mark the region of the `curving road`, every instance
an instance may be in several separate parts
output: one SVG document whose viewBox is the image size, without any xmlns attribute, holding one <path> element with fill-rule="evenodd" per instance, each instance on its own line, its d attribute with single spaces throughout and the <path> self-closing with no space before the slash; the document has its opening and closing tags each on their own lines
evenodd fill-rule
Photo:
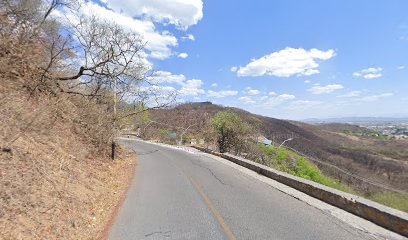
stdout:
<svg viewBox="0 0 408 240">
<path fill-rule="evenodd" d="M 229 166 L 210 156 L 197 152 L 193 153 L 181 150 L 135 140 L 124 143 L 136 151 L 138 155 L 138 163 L 136 169 L 136 174 L 126 200 L 120 211 L 115 223 L 110 232 L 109 239 L 115 240 L 138 239 L 290 239 L 372 239 L 370 236 L 309 205 L 286 194 L 257 179 Z"/>
</svg>

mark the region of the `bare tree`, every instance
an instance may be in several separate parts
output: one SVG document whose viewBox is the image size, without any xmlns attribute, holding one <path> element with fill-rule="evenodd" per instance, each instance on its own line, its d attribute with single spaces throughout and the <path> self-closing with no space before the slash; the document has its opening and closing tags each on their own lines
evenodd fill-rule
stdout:
<svg viewBox="0 0 408 240">
<path fill-rule="evenodd" d="M 5 0 L 0 5 L 5 9 L 0 16 L 8 20 L 0 22 L 1 27 L 0 34 L 11 34 L 22 42 L 27 42 L 26 46 L 41 45 L 41 64 L 34 65 L 36 81 L 25 85 L 33 94 L 37 91 L 48 91 L 55 94 L 59 92 L 84 96 L 98 99 L 105 102 L 109 101 L 113 107 L 113 120 L 122 119 L 152 108 L 157 108 L 166 106 L 173 102 L 176 96 L 174 92 L 162 93 L 155 85 L 148 87 L 142 85 L 151 85 L 146 77 L 151 74 L 151 68 L 146 59 L 146 54 L 143 49 L 146 44 L 138 33 L 122 27 L 112 22 L 104 21 L 96 17 L 76 13 L 75 20 L 66 21 L 71 25 L 63 25 L 55 19 L 49 17 L 53 11 L 61 7 L 74 6 L 71 1 L 53 0 L 46 5 L 40 0 Z M 126 101 L 131 103 L 122 114 L 118 114 L 116 106 L 119 101 Z"/>
<path fill-rule="evenodd" d="M 134 116 L 150 109 L 165 107 L 174 102 L 176 96 L 175 92 L 162 92 L 157 83 L 150 83 L 147 78 L 152 72 L 150 64 L 147 62 L 144 50 L 145 43 L 139 34 L 109 21 L 104 21 L 94 16 L 82 15 L 75 11 L 76 15 L 74 20 L 63 22 L 53 16 L 52 11 L 67 11 L 68 7 L 74 7 L 71 0 L 52 0 L 48 2 L 40 0 L 2 0 L 0 6 L 0 76 L 7 76 L 10 85 L 16 85 L 16 88 L 26 88 L 32 97 L 38 93 L 49 93 L 53 96 L 65 95 L 83 98 L 101 105 L 106 111 L 106 118 L 109 118 L 114 128 L 117 122 Z"/>
<path fill-rule="evenodd" d="M 72 0 L 50 0 L 47 5 L 41 0 L 2 0 L 0 2 L 1 16 L 7 19 L 7 21 L 1 21 L 0 25 L 1 27 L 0 32 L 14 35 L 19 40 L 23 42 L 31 41 L 35 38 L 39 37 L 42 33 L 43 27 L 49 23 L 50 23 L 49 18 L 51 13 L 56 9 L 65 6 L 69 6 Z"/>
<path fill-rule="evenodd" d="M 145 43 L 140 35 L 111 22 L 103 21 L 93 16 L 80 16 L 77 23 L 72 26 L 72 35 L 74 39 L 76 53 L 78 58 L 78 62 L 82 63 L 76 73 L 70 75 L 66 75 L 54 77 L 56 84 L 60 91 L 72 94 L 79 94 L 92 97 L 98 97 L 113 94 L 113 121 L 129 117 L 144 111 L 154 108 L 159 108 L 167 106 L 175 100 L 175 93 L 171 92 L 165 93 L 161 92 L 157 85 L 150 86 L 147 78 L 151 73 L 150 65 L 146 63 L 146 54 L 143 50 L 146 43 Z M 123 110 L 119 115 L 117 109 L 117 103 L 120 101 L 125 101 L 130 104 L 123 104 L 121 110 Z"/>
</svg>

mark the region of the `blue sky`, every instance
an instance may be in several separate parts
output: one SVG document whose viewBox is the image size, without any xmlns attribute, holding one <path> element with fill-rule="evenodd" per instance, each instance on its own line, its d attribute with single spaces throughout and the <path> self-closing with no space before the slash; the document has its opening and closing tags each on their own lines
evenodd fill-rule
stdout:
<svg viewBox="0 0 408 240">
<path fill-rule="evenodd" d="M 383 116 L 408 117 L 408 0 L 379 1 L 295 1 L 283 0 L 263 1 L 175 0 L 171 1 L 133 0 L 104 0 L 89 4 L 93 6 L 95 13 L 101 13 L 101 8 L 111 13 L 113 19 L 123 19 L 118 23 L 139 31 L 148 43 L 146 51 L 148 61 L 157 72 L 155 75 L 163 88 L 178 91 L 180 101 L 211 101 L 222 105 L 238 107 L 256 113 L 272 117 L 294 119 L 352 116 Z"/>
</svg>

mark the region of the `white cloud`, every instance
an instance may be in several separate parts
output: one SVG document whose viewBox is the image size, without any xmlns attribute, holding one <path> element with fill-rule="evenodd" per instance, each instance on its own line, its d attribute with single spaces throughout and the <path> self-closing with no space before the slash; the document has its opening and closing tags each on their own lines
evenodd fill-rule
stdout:
<svg viewBox="0 0 408 240">
<path fill-rule="evenodd" d="M 259 101 L 264 101 L 270 97 L 268 96 L 263 96 L 259 98 L 261 100 Z"/>
<path fill-rule="evenodd" d="M 175 91 L 175 88 L 170 86 L 163 86 L 153 85 L 151 86 L 145 87 L 141 87 L 140 90 L 142 91 L 146 91 L 163 92 L 165 93 Z"/>
<path fill-rule="evenodd" d="M 405 67 L 404 65 L 400 65 L 402 66 L 398 66 L 397 69 L 401 70 L 406 68 Z"/>
<path fill-rule="evenodd" d="M 260 94 L 260 91 L 255 89 L 251 89 L 247 91 L 247 94 L 251 96 L 252 96 Z"/>
<path fill-rule="evenodd" d="M 186 53 L 180 53 L 180 55 L 179 53 L 177 57 L 179 58 L 183 58 L 184 59 L 188 57 L 188 54 Z"/>
<path fill-rule="evenodd" d="M 231 67 L 230 71 L 231 69 L 231 72 L 236 72 L 238 69 L 238 67 L 234 66 L 235 67 Z"/>
<path fill-rule="evenodd" d="M 291 101 L 297 98 L 293 95 L 289 94 L 282 94 L 278 95 L 274 92 L 270 92 L 268 97 L 267 95 L 260 96 L 256 95 L 250 96 L 243 96 L 237 99 L 240 101 L 246 104 L 258 104 L 260 107 L 264 107 L 268 108 L 277 106 L 282 104 L 282 103 Z"/>
<path fill-rule="evenodd" d="M 365 79 L 372 79 L 381 77 L 383 75 L 380 73 L 375 74 L 373 73 L 369 73 L 371 74 L 367 74 L 363 76 Z"/>
<path fill-rule="evenodd" d="M 203 81 L 198 79 L 193 79 L 187 80 L 187 78 L 182 74 L 172 74 L 171 72 L 163 71 L 157 71 L 150 77 L 148 77 L 148 81 L 152 84 L 164 84 L 162 83 L 176 84 L 181 86 L 181 89 L 178 90 L 178 93 L 183 96 L 196 96 L 200 94 L 204 94 L 206 92 L 201 88 L 203 84 Z"/>
<path fill-rule="evenodd" d="M 293 109 L 303 109 L 317 106 L 322 104 L 324 102 L 319 101 L 303 100 L 296 100 L 298 101 L 294 101 L 290 104 L 290 108 Z"/>
<path fill-rule="evenodd" d="M 156 22 L 174 25 L 180 29 L 187 30 L 191 26 L 197 24 L 203 17 L 203 4 L 202 0 L 168 0 L 164 1 L 156 0 L 105 0 L 107 6 L 116 12 L 125 14 L 129 17 L 140 17 L 149 18 Z"/>
<path fill-rule="evenodd" d="M 80 1 L 83 5 L 79 8 L 80 14 L 90 17 L 91 16 L 95 16 L 100 19 L 108 22 L 112 22 L 119 25 L 140 35 L 143 39 L 143 41 L 147 42 L 145 48 L 149 54 L 149 57 L 162 60 L 168 58 L 172 55 L 171 47 L 174 47 L 178 45 L 177 38 L 167 31 L 159 32 L 156 29 L 154 23 L 146 19 L 138 19 L 124 15 L 119 12 L 115 12 L 91 1 Z M 65 19 L 73 23 L 79 22 L 79 19 L 69 9 L 63 8 L 64 9 L 57 10 L 53 12 L 53 16 L 60 21 L 64 22 Z"/>
<path fill-rule="evenodd" d="M 304 83 L 308 84 L 312 82 L 310 80 L 306 80 L 305 79 Z"/>
<path fill-rule="evenodd" d="M 338 84 L 328 84 L 330 85 L 322 86 L 314 86 L 308 89 L 307 91 L 311 92 L 313 94 L 325 94 L 333 92 L 337 90 L 343 89 L 344 87 L 342 85 Z"/>
<path fill-rule="evenodd" d="M 252 59 L 250 63 L 243 67 L 240 67 L 236 74 L 239 76 L 250 76 L 252 77 L 268 75 L 268 76 L 287 77 L 295 75 L 302 76 L 308 76 L 319 73 L 318 69 L 319 65 L 315 60 L 327 60 L 335 56 L 334 50 L 330 49 L 326 51 L 322 51 L 314 48 L 310 50 L 306 50 L 301 48 L 296 49 L 288 47 L 284 49 L 264 56 L 258 59 Z"/>
<path fill-rule="evenodd" d="M 203 84 L 203 80 L 193 79 L 192 80 L 188 80 L 183 83 L 183 87 L 178 91 L 180 95 L 187 96 L 196 96 L 200 94 L 204 94 L 205 92 L 201 87 Z"/>
<path fill-rule="evenodd" d="M 191 79 L 193 80 L 188 80 L 184 83 L 184 87 L 191 88 L 197 88 L 202 86 L 203 85 L 203 81 L 201 80 L 195 79 Z"/>
<path fill-rule="evenodd" d="M 294 95 L 288 94 L 282 94 L 278 96 L 277 95 L 276 99 L 284 101 L 288 100 L 292 100 L 296 98 Z"/>
<path fill-rule="evenodd" d="M 295 99 L 296 97 L 294 95 L 288 94 L 283 94 L 270 98 L 263 102 L 262 103 L 264 106 L 269 107 L 274 107 L 282 104 L 282 103 L 290 101 Z"/>
<path fill-rule="evenodd" d="M 187 34 L 184 36 L 180 38 L 183 40 L 188 40 L 195 41 L 195 38 L 193 34 Z"/>
<path fill-rule="evenodd" d="M 217 87 L 219 85 L 217 83 L 213 83 L 212 85 L 211 83 L 211 87 Z"/>
<path fill-rule="evenodd" d="M 181 85 L 186 81 L 186 77 L 182 74 L 172 74 L 171 72 L 163 71 L 157 71 L 150 77 L 148 77 L 148 81 L 151 83 L 156 84 L 169 83 L 173 83 Z"/>
<path fill-rule="evenodd" d="M 352 75 L 356 77 L 362 77 L 366 79 L 372 79 L 382 77 L 382 73 L 381 73 L 383 69 L 380 67 L 374 68 L 372 67 L 370 68 L 360 70 L 362 71 L 354 72 Z"/>
<path fill-rule="evenodd" d="M 368 102 L 373 102 L 385 97 L 390 97 L 394 95 L 393 93 L 381 93 L 383 94 L 375 95 L 367 96 L 360 99 L 361 101 Z"/>
<path fill-rule="evenodd" d="M 361 95 L 361 91 L 352 91 L 350 92 L 342 95 L 336 96 L 339 97 L 347 98 L 354 97 L 359 97 Z"/>
<path fill-rule="evenodd" d="M 240 97 L 237 99 L 245 104 L 254 104 L 257 102 L 255 101 L 250 97 L 246 96 L 242 96 L 244 97 Z"/>
<path fill-rule="evenodd" d="M 221 98 L 229 96 L 234 96 L 238 94 L 238 91 L 228 90 L 220 91 L 216 92 L 216 91 L 209 90 L 208 92 L 207 90 L 207 96 L 211 97 L 220 98 Z"/>
</svg>

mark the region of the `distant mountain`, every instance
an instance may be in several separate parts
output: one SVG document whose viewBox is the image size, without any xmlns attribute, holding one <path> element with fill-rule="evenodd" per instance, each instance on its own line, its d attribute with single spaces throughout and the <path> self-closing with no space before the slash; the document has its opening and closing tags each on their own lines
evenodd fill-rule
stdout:
<svg viewBox="0 0 408 240">
<path fill-rule="evenodd" d="M 355 124 L 376 123 L 408 123 L 408 117 L 406 118 L 381 117 L 342 117 L 338 118 L 323 118 L 321 119 L 317 118 L 313 118 L 302 120 L 302 122 L 314 124 L 327 123 L 342 123 Z"/>
</svg>

